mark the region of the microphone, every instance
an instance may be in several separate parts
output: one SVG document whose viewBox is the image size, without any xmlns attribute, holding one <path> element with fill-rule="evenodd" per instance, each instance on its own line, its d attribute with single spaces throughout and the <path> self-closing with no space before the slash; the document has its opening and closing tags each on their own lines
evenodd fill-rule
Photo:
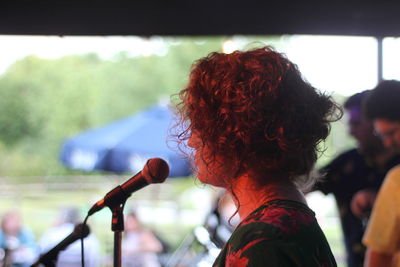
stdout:
<svg viewBox="0 0 400 267">
<path fill-rule="evenodd" d="M 163 159 L 159 158 L 152 158 L 147 161 L 142 171 L 141 171 L 132 177 L 123 184 L 116 187 L 112 190 L 106 194 L 104 198 L 100 200 L 92 206 L 88 213 L 88 217 L 89 216 L 102 209 L 106 206 L 111 207 L 122 204 L 134 192 L 139 190 L 144 187 L 150 184 L 157 183 L 163 183 L 169 174 L 169 167 L 167 163 Z"/>
<path fill-rule="evenodd" d="M 53 248 L 44 254 L 40 256 L 40 257 L 35 263 L 30 266 L 32 267 L 37 266 L 40 264 L 42 264 L 46 266 L 55 266 L 54 263 L 57 259 L 58 253 L 66 248 L 71 244 L 81 238 L 84 238 L 88 236 L 90 232 L 89 226 L 81 223 L 76 225 L 72 233 L 69 235 L 63 240 Z"/>
</svg>

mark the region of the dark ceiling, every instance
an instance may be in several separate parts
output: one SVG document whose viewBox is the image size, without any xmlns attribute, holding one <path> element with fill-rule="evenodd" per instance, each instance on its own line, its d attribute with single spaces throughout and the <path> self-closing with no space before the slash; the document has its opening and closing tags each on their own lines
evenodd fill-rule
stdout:
<svg viewBox="0 0 400 267">
<path fill-rule="evenodd" d="M 152 0 L 130 1 L 83 1 L 79 2 L 60 0 L 47 1 L 33 0 L 20 1 L 4 0 L 0 2 L 0 34 L 66 35 L 219 35 L 246 34 L 252 35 L 311 34 L 355 35 L 386 36 L 400 36 L 400 1 L 377 0 L 353 1 L 326 1 L 322 0 L 313 2 L 303 1 L 253 1 L 249 0 L 237 1 L 200 0 L 194 1 L 171 0 L 157 1 Z"/>
</svg>

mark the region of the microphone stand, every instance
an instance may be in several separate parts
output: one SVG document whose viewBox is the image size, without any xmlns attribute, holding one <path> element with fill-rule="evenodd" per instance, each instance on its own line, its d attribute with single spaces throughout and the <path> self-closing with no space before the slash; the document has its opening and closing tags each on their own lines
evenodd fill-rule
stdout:
<svg viewBox="0 0 400 267">
<path fill-rule="evenodd" d="M 121 256 L 122 252 L 121 248 L 122 238 L 122 233 L 124 230 L 124 225 L 123 210 L 125 203 L 124 201 L 124 203 L 119 206 L 118 206 L 111 208 L 112 214 L 112 230 L 114 233 L 114 267 L 120 267 L 121 265 Z"/>
<path fill-rule="evenodd" d="M 122 237 L 122 233 L 124 230 L 124 218 L 123 211 L 125 203 L 130 194 L 126 194 L 120 185 L 113 190 L 109 193 L 110 195 L 110 200 L 106 201 L 106 205 L 111 209 L 112 213 L 112 226 L 111 228 L 114 233 L 114 267 L 121 267 L 122 262 L 121 259 L 122 250 L 121 249 Z M 111 197 L 111 195 L 115 195 L 117 197 Z"/>
<path fill-rule="evenodd" d="M 56 251 L 56 252 L 49 254 L 47 257 L 43 258 L 41 262 L 35 262 L 35 263 L 31 265 L 31 267 L 35 267 L 40 265 L 38 264 L 42 264 L 46 267 L 56 267 L 56 264 L 58 257 L 60 251 Z"/>
<path fill-rule="evenodd" d="M 11 267 L 12 265 L 10 254 L 11 254 L 11 250 L 7 248 L 5 248 L 4 251 L 3 262 L 2 267 Z"/>
</svg>

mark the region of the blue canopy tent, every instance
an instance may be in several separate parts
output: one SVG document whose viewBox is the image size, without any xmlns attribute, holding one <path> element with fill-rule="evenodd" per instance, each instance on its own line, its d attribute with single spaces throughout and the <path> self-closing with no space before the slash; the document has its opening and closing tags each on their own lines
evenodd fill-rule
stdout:
<svg viewBox="0 0 400 267">
<path fill-rule="evenodd" d="M 77 135 L 67 140 L 63 145 L 60 157 L 64 165 L 72 169 L 78 169 L 86 171 L 101 170 L 119 173 L 129 172 L 135 173 L 141 170 L 148 158 L 156 157 L 163 158 L 169 164 L 170 170 L 170 177 L 176 177 L 187 176 L 191 174 L 191 168 L 188 159 L 176 148 L 171 148 L 168 142 L 169 130 L 174 121 L 173 114 L 164 106 L 154 106 L 150 108 L 132 116 L 124 118 L 100 128 L 90 130 Z"/>
</svg>

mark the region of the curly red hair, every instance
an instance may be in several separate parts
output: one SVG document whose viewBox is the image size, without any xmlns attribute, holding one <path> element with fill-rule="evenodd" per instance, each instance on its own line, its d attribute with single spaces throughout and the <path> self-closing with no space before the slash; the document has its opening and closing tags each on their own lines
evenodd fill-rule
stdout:
<svg viewBox="0 0 400 267">
<path fill-rule="evenodd" d="M 328 136 L 330 128 L 330 122 L 338 119 L 340 115 L 336 117 L 332 116 L 339 108 L 330 97 L 319 92 L 303 79 L 296 66 L 283 55 L 268 47 L 264 47 L 246 51 L 236 51 L 231 54 L 213 53 L 197 61 L 193 66 L 187 87 L 179 93 L 181 101 L 177 106 L 184 128 L 178 138 L 182 141 L 190 137 L 191 132 L 196 132 L 211 155 L 212 160 L 223 159 L 224 163 L 234 163 L 226 166 L 236 166 L 238 175 L 244 171 L 256 170 L 277 176 L 285 176 L 292 179 L 298 176 L 308 174 L 315 163 L 318 153 L 318 144 Z"/>
</svg>

